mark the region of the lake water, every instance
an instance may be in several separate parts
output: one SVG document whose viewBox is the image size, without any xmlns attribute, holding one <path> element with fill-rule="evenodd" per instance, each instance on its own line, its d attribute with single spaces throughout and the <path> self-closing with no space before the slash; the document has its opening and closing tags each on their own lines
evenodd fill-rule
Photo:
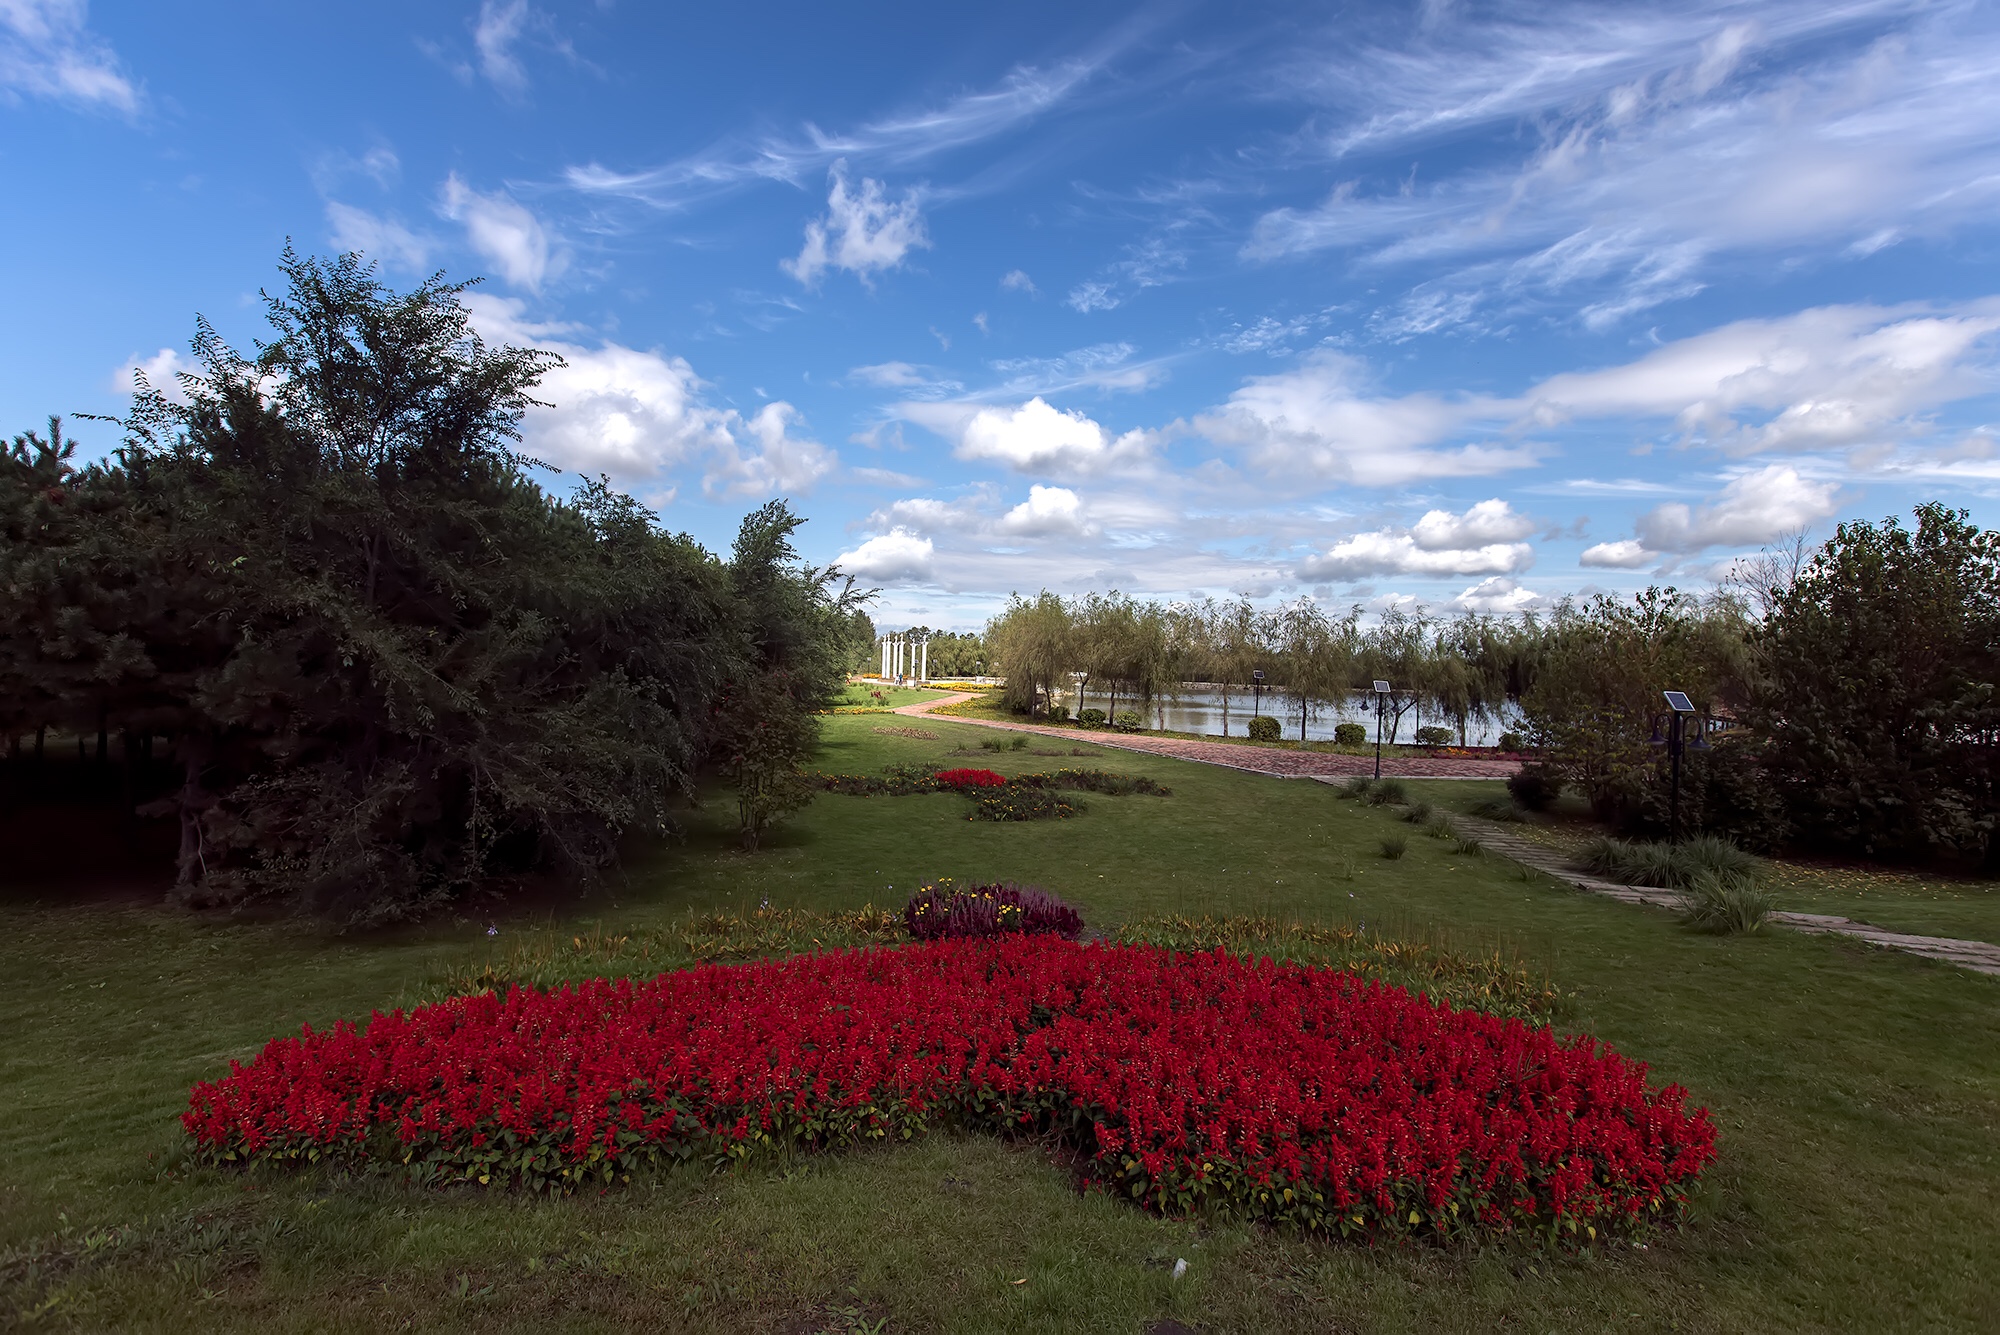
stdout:
<svg viewBox="0 0 2000 1335">
<path fill-rule="evenodd" d="M 1144 722 L 1148 730 L 1159 726 L 1162 709 L 1167 730 L 1206 735 L 1224 735 L 1222 695 L 1213 688 L 1186 688 L 1174 699 L 1155 701 Z M 1286 740 L 1299 737 L 1300 713 L 1297 698 L 1267 688 L 1257 700 L 1249 690 L 1229 693 L 1227 736 L 1246 737 L 1248 720 L 1257 712 L 1279 718 Z M 1358 722 L 1367 728 L 1370 742 L 1375 736 L 1374 696 L 1357 693 L 1338 709 L 1323 705 L 1306 717 L 1307 740 L 1332 740 L 1337 723 Z M 1455 726 L 1451 719 L 1405 710 L 1395 737 L 1389 735 L 1385 719 L 1383 741 L 1413 743 L 1417 726 Z M 1492 745 L 1499 733 L 1516 724 L 1511 718 L 1496 722 L 1469 721 L 1466 742 L 1474 746 Z M 1073 717 L 1080 708 L 1112 709 L 1109 694 L 1086 690 L 1081 706 L 1074 689 L 1059 695 L 1056 702 L 1069 706 Z M 1131 697 L 1120 695 L 1116 706 L 1120 712 L 1137 708 Z"/>
</svg>

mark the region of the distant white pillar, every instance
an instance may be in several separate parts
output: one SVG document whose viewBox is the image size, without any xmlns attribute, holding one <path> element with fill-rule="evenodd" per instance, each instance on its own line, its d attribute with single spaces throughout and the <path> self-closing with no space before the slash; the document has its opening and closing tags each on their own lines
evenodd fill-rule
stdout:
<svg viewBox="0 0 2000 1335">
<path fill-rule="evenodd" d="M 889 639 L 885 636 L 878 646 L 880 653 L 880 676 L 885 679 L 889 676 Z"/>
<path fill-rule="evenodd" d="M 920 683 L 928 680 L 928 636 L 921 644 L 921 665 L 919 671 L 919 679 Z"/>
</svg>

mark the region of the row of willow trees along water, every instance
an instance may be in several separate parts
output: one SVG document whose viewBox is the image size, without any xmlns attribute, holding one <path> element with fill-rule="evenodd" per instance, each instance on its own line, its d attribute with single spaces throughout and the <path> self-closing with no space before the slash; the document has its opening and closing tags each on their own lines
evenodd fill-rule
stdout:
<svg viewBox="0 0 2000 1335">
<path fill-rule="evenodd" d="M 470 326 L 459 286 L 435 279 L 404 295 L 384 289 L 357 257 L 307 261 L 285 253 L 286 290 L 266 299 L 273 336 L 249 357 L 200 324 L 194 346 L 200 370 L 168 390 L 142 388 L 115 458 L 80 467 L 58 425 L 16 438 L 0 463 L 0 724 L 13 800 L 44 796 L 57 768 L 45 751 L 54 735 L 81 754 L 59 758 L 121 804 L 175 827 L 178 895 L 189 904 L 236 905 L 272 898 L 346 924 L 390 920 L 532 871 L 590 872 L 611 864 L 627 831 L 666 830 L 704 773 L 732 780 L 745 842 L 810 796 L 799 771 L 817 743 L 816 711 L 840 688 L 855 634 L 869 634 L 856 591 L 796 555 L 797 517 L 777 501 L 748 516 L 726 558 L 666 530 L 636 501 L 589 480 L 560 500 L 535 483 L 536 463 L 516 452 L 519 424 L 551 354 L 484 345 Z"/>
<path fill-rule="evenodd" d="M 1311 711 L 1350 709 L 1378 678 L 1392 684 L 1391 715 L 1413 710 L 1464 735 L 1474 721 L 1509 723 L 1540 756 L 1521 792 L 1580 792 L 1599 817 L 1632 833 L 1666 833 L 1669 800 L 1660 744 L 1668 690 L 1686 691 L 1716 731 L 1684 775 L 1684 827 L 1726 834 L 1758 848 L 1786 844 L 1888 858 L 1973 858 L 2000 872 L 2000 531 L 1980 531 L 1965 513 L 1931 503 L 1917 508 L 1913 522 L 1848 523 L 1816 550 L 1803 543 L 1745 564 L 1732 584 L 1704 597 L 1669 588 L 1560 603 L 1541 615 L 1435 617 L 1420 611 L 1390 610 L 1369 624 L 1358 609 L 1332 615 L 1308 598 L 1264 610 L 1248 602 L 1158 603 L 1113 594 L 1015 596 L 986 629 L 985 650 L 1006 678 L 1008 705 L 1027 714 L 1064 700 L 1081 672 L 1094 695 L 1122 694 L 1141 717 L 1189 688 L 1246 701 L 1255 674 L 1287 697 L 1295 736 Z"/>
</svg>

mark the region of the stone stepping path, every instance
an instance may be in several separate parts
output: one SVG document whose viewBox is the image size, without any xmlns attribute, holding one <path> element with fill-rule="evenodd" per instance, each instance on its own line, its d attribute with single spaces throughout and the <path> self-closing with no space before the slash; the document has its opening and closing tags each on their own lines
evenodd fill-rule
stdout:
<svg viewBox="0 0 2000 1335">
<path fill-rule="evenodd" d="M 1778 911 L 1771 914 L 1768 921 L 1802 932 L 1847 937 L 1878 947 L 1922 956 L 1994 976 L 2000 976 L 2000 946 L 1980 941 L 1922 936 L 1896 932 L 1832 915 Z M 1625 902 L 1675 910 L 1681 909 L 1680 895 L 1672 890 L 1611 882 L 1583 873 L 1567 865 L 1557 852 L 1513 833 L 1503 824 L 1452 813 L 1449 819 L 1477 838 L 1484 847 L 1578 888 Z"/>
<path fill-rule="evenodd" d="M 1343 778 L 1374 773 L 1374 757 L 1284 750 L 1229 742 L 1160 737 L 1143 733 L 1127 734 L 946 715 L 949 721 L 996 729 L 1042 735 L 1068 742 L 1206 763 L 1280 778 Z M 1384 756 L 1382 763 L 1383 777 L 1450 779 L 1503 779 L 1518 771 L 1520 762 L 1473 758 Z M 920 715 L 974 697 L 966 693 L 899 707 L 893 713 Z"/>
</svg>

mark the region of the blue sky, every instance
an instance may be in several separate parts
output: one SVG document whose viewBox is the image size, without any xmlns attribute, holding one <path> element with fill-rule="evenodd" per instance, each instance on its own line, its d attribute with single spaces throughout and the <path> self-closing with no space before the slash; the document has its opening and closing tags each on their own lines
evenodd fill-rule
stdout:
<svg viewBox="0 0 2000 1335">
<path fill-rule="evenodd" d="M 200 312 L 239 345 L 256 338 L 278 251 L 363 249 L 398 286 L 433 270 L 485 278 L 472 299 L 484 334 L 563 353 L 526 428 L 528 451 L 574 474 L 602 472 L 714 547 L 752 504 L 784 494 L 809 518 L 804 547 L 884 588 L 877 621 L 976 627 L 1011 590 L 1118 588 L 1147 597 L 1226 594 L 1512 612 L 1581 590 L 1705 584 L 1782 535 L 1944 499 L 2000 523 L 2000 18 L 1990 4 L 1920 3 L 995 6 L 969 17 L 921 4 L 676 6 L 517 0 L 323 5 L 0 0 L 1 426 L 124 408 L 134 367 L 170 382 Z M 115 445 L 110 427 L 75 423 L 91 449 Z"/>
</svg>

